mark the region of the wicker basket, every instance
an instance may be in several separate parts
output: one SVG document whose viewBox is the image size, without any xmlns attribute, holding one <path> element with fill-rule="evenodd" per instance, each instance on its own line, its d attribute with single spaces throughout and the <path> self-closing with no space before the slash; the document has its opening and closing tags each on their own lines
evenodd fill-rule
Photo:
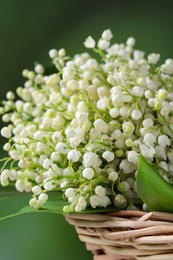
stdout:
<svg viewBox="0 0 173 260">
<path fill-rule="evenodd" d="M 94 256 L 94 260 L 122 260 L 126 259 L 131 260 L 131 259 L 150 260 L 173 260 L 173 214 L 170 213 L 154 212 L 145 213 L 147 212 L 137 211 L 123 210 L 118 212 L 99 214 L 74 214 L 66 215 L 66 219 L 70 224 L 74 225 L 81 241 L 85 242 L 88 250 L 91 250 Z"/>
</svg>

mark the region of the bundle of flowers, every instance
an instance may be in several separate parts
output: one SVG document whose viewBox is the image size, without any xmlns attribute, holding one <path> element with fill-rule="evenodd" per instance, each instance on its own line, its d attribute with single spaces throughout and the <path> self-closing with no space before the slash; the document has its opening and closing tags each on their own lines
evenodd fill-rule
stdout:
<svg viewBox="0 0 173 260">
<path fill-rule="evenodd" d="M 83 43 L 89 51 L 71 57 L 67 55 L 65 49 L 53 49 L 48 52 L 54 66 L 50 74 L 42 64 L 36 64 L 33 70 L 24 69 L 23 75 L 26 79 L 23 87 L 18 87 L 16 93 L 8 92 L 6 101 L 2 101 L 0 112 L 2 119 L 8 125 L 1 129 L 1 135 L 8 139 L 3 148 L 8 154 L 1 169 L 0 182 L 2 186 L 14 185 L 18 192 L 33 192 L 32 197 L 29 202 L 30 206 L 36 209 L 43 208 L 47 201 L 51 192 L 61 194 L 66 204 L 63 208 L 64 213 L 77 212 L 82 212 L 89 208 L 97 209 L 109 208 L 132 209 L 153 208 L 147 202 L 146 188 L 142 189 L 144 183 L 151 180 L 161 182 L 167 191 L 173 182 L 173 148 L 172 144 L 173 130 L 173 59 L 167 59 L 163 65 L 157 65 L 160 55 L 155 53 L 145 56 L 144 52 L 134 48 L 135 41 L 133 37 L 128 38 L 125 44 L 111 43 L 112 33 L 109 29 L 104 31 L 97 43 L 90 35 Z M 149 174 L 147 166 L 154 174 Z M 136 181 L 139 173 L 140 179 Z M 155 191 L 151 190 L 151 194 Z"/>
</svg>

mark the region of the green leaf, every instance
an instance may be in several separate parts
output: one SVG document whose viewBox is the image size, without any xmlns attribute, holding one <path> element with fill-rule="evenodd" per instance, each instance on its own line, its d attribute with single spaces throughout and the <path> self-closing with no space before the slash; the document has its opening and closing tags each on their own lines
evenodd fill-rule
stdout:
<svg viewBox="0 0 173 260">
<path fill-rule="evenodd" d="M 63 214 L 63 207 L 68 203 L 63 199 L 62 198 L 62 194 L 60 193 L 50 193 L 48 202 L 42 208 L 38 210 L 33 208 L 28 205 L 29 206 L 20 207 L 22 208 L 18 210 L 18 208 L 16 211 L 13 209 L 15 213 L 10 214 L 2 217 L 0 217 L 0 220 L 2 220 L 16 216 L 23 214 L 30 213 L 50 213 Z M 13 197 L 6 197 L 4 198 L 9 204 L 13 202 L 16 202 L 16 205 L 18 205 L 18 203 L 27 205 L 29 201 L 29 199 L 28 195 L 24 194 L 23 195 L 23 196 L 21 195 Z M 1 207 L 1 202 L 0 205 Z"/>
<path fill-rule="evenodd" d="M 153 166 L 152 166 L 141 156 L 140 155 L 139 162 L 139 166 L 137 176 L 137 187 L 138 193 L 142 200 L 147 206 L 151 211 L 173 212 L 173 187 L 168 183 L 166 181 L 156 170 Z"/>
<path fill-rule="evenodd" d="M 52 193 L 49 193 L 49 199 L 47 203 L 40 209 L 35 209 L 29 206 L 22 206 L 27 204 L 31 195 L 25 194 L 24 194 L 16 196 L 4 197 L 1 196 L 0 203 L 0 209 L 2 208 L 2 204 L 5 203 L 8 207 L 7 203 L 7 201 L 9 205 L 13 204 L 16 209 L 11 209 L 16 213 L 11 213 L 4 216 L 0 217 L 0 220 L 4 220 L 8 218 L 14 217 L 20 215 L 28 213 L 46 213 L 61 214 L 65 214 L 63 211 L 63 207 L 68 204 L 67 201 L 62 198 L 62 193 L 60 192 L 56 192 Z M 107 212 L 111 212 L 119 209 L 112 206 L 110 206 L 106 208 L 96 208 L 94 209 L 90 207 L 79 213 L 92 213 Z M 22 204 L 20 205 L 22 205 L 20 209 L 18 209 L 18 205 Z M 1 214 L 2 216 L 2 211 Z"/>
</svg>

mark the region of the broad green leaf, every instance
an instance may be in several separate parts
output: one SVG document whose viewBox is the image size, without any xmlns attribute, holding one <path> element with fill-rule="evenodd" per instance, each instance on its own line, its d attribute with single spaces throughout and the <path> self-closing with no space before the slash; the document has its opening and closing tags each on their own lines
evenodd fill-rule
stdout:
<svg viewBox="0 0 173 260">
<path fill-rule="evenodd" d="M 137 187 L 138 193 L 142 200 L 147 206 L 151 211 L 173 212 L 173 187 L 168 183 L 166 181 L 142 156 L 140 156 L 139 161 L 139 165 L 137 177 Z"/>
<path fill-rule="evenodd" d="M 22 205 L 21 209 L 18 209 L 16 206 L 16 210 L 14 209 L 13 208 L 14 213 L 1 217 L 0 220 L 2 220 L 16 216 L 23 214 L 30 213 L 50 213 L 63 214 L 63 208 L 67 203 L 68 202 L 63 199 L 62 198 L 62 194 L 60 193 L 50 193 L 48 202 L 42 208 L 38 210 L 33 208 L 28 205 L 29 206 L 24 206 Z M 3 198 L 10 204 L 12 204 L 9 202 L 13 202 L 17 204 L 15 205 L 22 204 L 27 205 L 31 196 L 29 196 L 25 194 L 21 195 L 23 194 L 13 197 L 11 196 Z M 0 205 L 1 207 L 1 202 Z"/>
<path fill-rule="evenodd" d="M 68 204 L 67 201 L 62 198 L 62 193 L 58 192 L 53 192 L 55 193 L 49 193 L 49 199 L 47 203 L 40 209 L 35 209 L 29 206 L 22 206 L 20 210 L 16 205 L 16 209 L 12 209 L 14 213 L 10 214 L 0 217 L 0 220 L 2 220 L 20 215 L 28 213 L 46 213 L 61 214 L 65 214 L 63 211 L 63 207 Z M 0 210 L 1 208 L 1 204 L 4 203 L 4 200 L 10 204 L 13 203 L 17 205 L 19 204 L 23 204 L 26 205 L 26 202 L 27 204 L 29 200 L 29 196 L 25 194 L 17 196 L 4 197 L 0 197 L 4 199 L 0 200 Z M 111 212 L 119 209 L 112 206 L 110 206 L 106 208 L 96 208 L 94 209 L 90 207 L 79 213 L 90 213 L 107 212 Z"/>
</svg>

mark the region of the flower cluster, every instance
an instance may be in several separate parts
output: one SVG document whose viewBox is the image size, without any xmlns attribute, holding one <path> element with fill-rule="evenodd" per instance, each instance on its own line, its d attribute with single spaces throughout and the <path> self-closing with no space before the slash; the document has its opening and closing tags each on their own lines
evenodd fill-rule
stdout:
<svg viewBox="0 0 173 260">
<path fill-rule="evenodd" d="M 104 31 L 97 43 L 90 35 L 84 42 L 85 47 L 100 55 L 98 59 L 94 58 L 88 53 L 77 54 L 71 59 L 63 48 L 59 50 L 54 49 L 50 50 L 49 55 L 55 67 L 55 72 L 51 74 L 46 73 L 46 69 L 40 64 L 35 65 L 34 71 L 25 69 L 22 74 L 26 79 L 23 87 L 17 87 L 18 100 L 13 92 L 7 92 L 7 99 L 0 108 L 1 119 L 8 125 L 1 129 L 1 135 L 9 140 L 2 148 L 9 153 L 1 170 L 0 180 L 2 187 L 13 183 L 19 192 L 34 192 L 29 204 L 35 208 L 40 208 L 48 200 L 48 191 L 61 191 L 68 204 L 64 208 L 64 212 L 79 212 L 90 206 L 94 208 L 99 207 L 106 207 L 111 204 L 121 208 L 135 209 L 142 204 L 137 192 L 135 180 L 138 164 L 139 154 L 156 165 L 160 173 L 169 183 L 173 183 L 173 149 L 172 145 L 173 129 L 173 59 L 168 59 L 160 66 L 155 66 L 160 58 L 159 54 L 153 53 L 145 58 L 144 52 L 134 49 L 135 39 L 131 37 L 127 39 L 125 44 L 111 44 L 112 34 L 109 29 Z M 10 165 L 7 170 L 6 164 Z"/>
</svg>

